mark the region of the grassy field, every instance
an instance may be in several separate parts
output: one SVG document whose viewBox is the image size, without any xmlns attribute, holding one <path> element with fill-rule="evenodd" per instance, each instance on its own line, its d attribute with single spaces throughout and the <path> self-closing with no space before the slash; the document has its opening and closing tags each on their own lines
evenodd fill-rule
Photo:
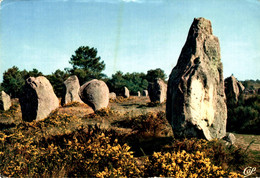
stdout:
<svg viewBox="0 0 260 178">
<path fill-rule="evenodd" d="M 254 176 L 259 175 L 260 147 L 260 136 L 235 134 L 237 141 L 236 146 L 226 146 L 222 141 L 214 140 L 210 142 L 204 140 L 194 139 L 189 139 L 179 140 L 175 139 L 170 126 L 167 121 L 165 115 L 165 103 L 160 105 L 149 102 L 148 97 L 135 97 L 133 96 L 128 99 L 119 98 L 115 101 L 111 101 L 108 108 L 95 113 L 88 105 L 76 103 L 71 103 L 54 111 L 49 117 L 42 121 L 29 123 L 23 122 L 20 108 L 17 100 L 13 100 L 13 105 L 11 109 L 5 112 L 0 112 L 0 175 L 11 176 L 57 177 L 72 176 L 93 176 L 97 177 L 130 176 L 185 176 L 193 177 L 206 175 L 219 176 L 235 175 L 234 172 L 243 174 L 243 169 L 248 166 L 256 167 L 257 172 Z"/>
</svg>

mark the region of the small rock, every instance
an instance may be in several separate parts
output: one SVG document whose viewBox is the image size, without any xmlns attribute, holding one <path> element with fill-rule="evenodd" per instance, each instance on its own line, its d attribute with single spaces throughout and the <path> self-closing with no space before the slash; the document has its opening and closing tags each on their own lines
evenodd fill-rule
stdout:
<svg viewBox="0 0 260 178">
<path fill-rule="evenodd" d="M 116 93 L 112 92 L 110 93 L 109 94 L 109 99 L 114 100 L 116 100 Z"/>
<path fill-rule="evenodd" d="M 223 137 L 223 141 L 224 140 L 228 142 L 233 145 L 234 143 L 235 145 L 236 139 L 235 135 L 231 133 L 227 133 L 225 137 Z"/>
<path fill-rule="evenodd" d="M 8 110 L 11 106 L 11 100 L 10 96 L 3 91 L 1 91 L 0 94 L 0 110 L 4 110 L 4 111 Z"/>
</svg>

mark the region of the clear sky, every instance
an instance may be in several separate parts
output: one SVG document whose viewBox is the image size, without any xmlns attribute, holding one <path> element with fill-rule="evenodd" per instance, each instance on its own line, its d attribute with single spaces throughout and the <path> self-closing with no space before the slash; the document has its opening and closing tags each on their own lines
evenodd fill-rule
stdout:
<svg viewBox="0 0 260 178">
<path fill-rule="evenodd" d="M 80 46 L 88 46 L 97 48 L 99 55 L 106 65 L 104 73 L 109 76 L 119 70 L 126 72 L 146 72 L 151 69 L 162 68 L 168 76 L 174 66 L 175 66 L 187 36 L 189 28 L 195 17 L 203 17 L 211 20 L 214 34 L 220 41 L 222 61 L 224 68 L 224 78 L 232 74 L 240 80 L 251 79 L 260 79 L 260 0 L 255 0 L 2 0 L 0 14 L 0 83 L 3 72 L 15 65 L 21 70 L 31 70 L 35 68 L 47 75 L 58 69 L 62 70 L 66 67 L 71 67 L 68 61 L 76 49 Z"/>
</svg>

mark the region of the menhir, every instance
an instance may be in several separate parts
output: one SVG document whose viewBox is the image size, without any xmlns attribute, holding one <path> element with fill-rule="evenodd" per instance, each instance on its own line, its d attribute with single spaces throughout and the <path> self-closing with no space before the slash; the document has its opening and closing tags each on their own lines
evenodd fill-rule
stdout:
<svg viewBox="0 0 260 178">
<path fill-rule="evenodd" d="M 223 70 L 220 53 L 220 47 L 218 38 L 213 35 L 211 23 L 209 20 L 202 18 L 195 18 L 190 28 L 188 36 L 179 58 L 177 64 L 173 69 L 170 75 L 168 83 L 166 113 L 167 111 L 167 118 L 173 129 L 175 137 L 192 137 L 205 138 L 209 140 L 216 138 L 221 138 L 225 136 L 226 132 L 227 106 L 226 106 L 224 89 Z"/>
<path fill-rule="evenodd" d="M 245 88 L 242 84 L 241 82 L 237 81 L 237 80 L 233 75 L 229 77 L 224 80 L 225 86 L 225 92 L 227 100 L 227 106 L 229 106 L 233 104 L 236 104 L 238 102 L 239 98 L 243 92 Z"/>
<path fill-rule="evenodd" d="M 42 120 L 48 116 L 54 110 L 59 107 L 59 100 L 55 94 L 52 86 L 48 79 L 43 76 L 38 76 L 40 77 L 30 77 L 27 79 L 23 89 L 23 95 L 19 98 L 20 106 L 21 104 L 22 116 L 23 120 L 27 121 L 31 121 L 35 120 L 37 121 Z"/>
<path fill-rule="evenodd" d="M 64 80 L 63 90 L 63 94 L 61 102 L 62 106 L 63 105 L 73 102 L 76 102 L 83 103 L 79 96 L 79 94 L 80 84 L 77 76 L 75 75 L 71 75 L 65 82 Z"/>
</svg>

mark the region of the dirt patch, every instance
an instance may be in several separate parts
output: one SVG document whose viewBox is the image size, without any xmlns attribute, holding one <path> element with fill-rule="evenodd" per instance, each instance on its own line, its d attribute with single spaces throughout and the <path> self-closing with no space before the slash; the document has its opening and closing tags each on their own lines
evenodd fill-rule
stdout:
<svg viewBox="0 0 260 178">
<path fill-rule="evenodd" d="M 260 153 L 260 135 L 255 135 L 239 134 L 234 134 L 236 138 L 236 145 L 238 145 L 244 148 L 245 150 L 249 145 L 250 143 L 250 150 L 259 151 Z"/>
</svg>

